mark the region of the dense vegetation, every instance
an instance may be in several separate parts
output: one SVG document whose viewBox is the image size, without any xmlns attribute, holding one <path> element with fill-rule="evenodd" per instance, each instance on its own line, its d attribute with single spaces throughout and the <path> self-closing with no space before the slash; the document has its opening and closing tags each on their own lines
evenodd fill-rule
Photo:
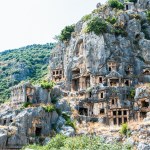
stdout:
<svg viewBox="0 0 150 150">
<path fill-rule="evenodd" d="M 73 25 L 69 25 L 71 26 L 66 26 L 61 32 L 61 36 L 60 34 L 59 38 L 61 41 L 66 41 L 70 40 L 72 32 L 74 32 L 74 30 L 75 26 Z"/>
<path fill-rule="evenodd" d="M 93 19 L 88 22 L 86 30 L 87 33 L 92 32 L 93 32 L 97 35 L 99 35 L 106 32 L 107 28 L 107 25 L 105 21 L 98 17 L 94 17 Z"/>
<path fill-rule="evenodd" d="M 71 137 L 67 137 L 63 135 L 56 135 L 56 137 L 52 138 L 48 144 L 44 146 L 32 145 L 26 146 L 34 150 L 131 150 L 131 146 L 129 145 L 123 145 L 119 143 L 107 144 L 102 141 L 104 140 L 97 136 L 81 136 Z"/>
<path fill-rule="evenodd" d="M 40 45 L 36 45 L 36 44 L 24 47 L 18 49 L 3 51 L 5 52 L 0 53 L 0 100 L 1 102 L 9 99 L 10 95 L 10 87 L 11 87 L 17 84 L 22 81 L 26 81 L 29 80 L 33 82 L 40 80 L 46 75 L 48 71 L 47 67 L 49 62 L 50 51 L 54 46 L 54 44 L 50 43 L 51 44 Z"/>
<path fill-rule="evenodd" d="M 118 9 L 124 9 L 124 5 L 120 2 L 117 0 L 109 0 L 108 2 L 110 7 Z"/>
</svg>

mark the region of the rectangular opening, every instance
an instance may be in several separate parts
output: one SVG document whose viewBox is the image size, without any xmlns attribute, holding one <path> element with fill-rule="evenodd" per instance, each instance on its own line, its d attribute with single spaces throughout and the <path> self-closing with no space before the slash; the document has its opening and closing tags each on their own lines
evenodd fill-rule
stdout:
<svg viewBox="0 0 150 150">
<path fill-rule="evenodd" d="M 6 125 L 6 120 L 4 120 L 3 124 Z"/>
<path fill-rule="evenodd" d="M 126 10 L 128 10 L 128 5 L 126 5 Z"/>
<path fill-rule="evenodd" d="M 118 118 L 118 124 L 121 125 L 122 123 L 122 118 Z"/>
<path fill-rule="evenodd" d="M 55 71 L 53 71 L 53 75 L 55 75 Z"/>
<path fill-rule="evenodd" d="M 119 79 L 110 79 L 110 85 L 113 86 L 118 86 L 119 82 Z"/>
<path fill-rule="evenodd" d="M 113 111 L 113 116 L 116 116 L 116 111 Z"/>
<path fill-rule="evenodd" d="M 127 121 L 127 117 L 124 117 L 124 123 L 128 122 Z"/>
<path fill-rule="evenodd" d="M 100 98 L 104 98 L 104 93 L 102 91 L 100 94 Z"/>
<path fill-rule="evenodd" d="M 88 109 L 86 108 L 80 107 L 79 110 L 79 114 L 81 115 L 88 116 Z"/>
<path fill-rule="evenodd" d="M 89 88 L 90 86 L 90 76 L 86 77 L 86 88 Z"/>
<path fill-rule="evenodd" d="M 62 74 L 62 70 L 60 70 L 60 74 Z"/>
<path fill-rule="evenodd" d="M 37 136 L 41 136 L 42 128 L 40 127 L 36 127 L 35 134 Z"/>
<path fill-rule="evenodd" d="M 129 86 L 129 80 L 125 80 L 125 82 L 124 82 L 126 86 Z"/>
<path fill-rule="evenodd" d="M 116 118 L 113 118 L 113 124 L 116 125 L 117 123 Z"/>
<path fill-rule="evenodd" d="M 56 71 L 57 76 L 58 75 L 58 71 Z"/>
<path fill-rule="evenodd" d="M 148 114 L 146 112 L 142 112 L 140 113 L 141 117 L 142 118 L 146 118 L 146 114 Z"/>
<path fill-rule="evenodd" d="M 118 115 L 122 115 L 122 111 L 119 110 L 118 113 Z"/>
<path fill-rule="evenodd" d="M 115 103 L 113 98 L 112 101 L 112 105 L 116 104 Z"/>
<path fill-rule="evenodd" d="M 99 77 L 99 83 L 102 83 L 103 80 L 102 77 Z"/>
<path fill-rule="evenodd" d="M 123 112 L 123 115 L 127 115 L 127 111 L 125 109 Z"/>
<path fill-rule="evenodd" d="M 143 107 L 144 107 L 148 108 L 149 106 L 149 102 L 143 101 L 141 102 L 142 106 Z"/>
<path fill-rule="evenodd" d="M 72 81 L 72 88 L 74 91 L 78 91 L 79 87 L 79 79 L 75 79 L 73 80 Z"/>
<path fill-rule="evenodd" d="M 104 114 L 105 113 L 104 109 L 100 109 L 100 114 Z"/>
</svg>

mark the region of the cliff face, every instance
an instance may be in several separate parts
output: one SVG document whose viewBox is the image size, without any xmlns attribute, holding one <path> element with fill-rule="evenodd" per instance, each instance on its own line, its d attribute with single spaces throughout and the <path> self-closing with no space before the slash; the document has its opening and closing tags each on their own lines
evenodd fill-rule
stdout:
<svg viewBox="0 0 150 150">
<path fill-rule="evenodd" d="M 150 5 L 150 1 L 140 1 L 140 0 L 135 3 L 129 2 L 121 3 L 125 8 L 121 10 L 112 7 L 110 3 L 106 3 L 105 5 L 97 5 L 98 8 L 94 10 L 91 14 L 82 18 L 75 26 L 75 30 L 72 35 L 69 41 L 63 43 L 59 43 L 55 49 L 51 51 L 50 66 L 50 75 L 51 79 L 58 83 L 64 92 L 68 91 L 69 93 L 64 99 L 68 100 L 71 105 L 78 111 L 79 118 L 82 116 L 95 117 L 104 123 L 111 124 L 119 124 L 133 120 L 138 120 L 146 116 L 146 112 L 149 112 L 150 103 L 149 94 L 144 98 L 139 97 L 134 99 L 135 90 L 138 84 L 150 83 L 150 35 L 149 31 L 150 27 L 149 16 L 148 16 Z M 93 27 L 93 32 L 87 32 L 90 23 L 91 24 L 97 19 L 99 19 L 106 24 L 106 29 L 100 32 L 102 33 L 97 35 L 96 30 L 98 25 Z M 138 100 L 138 106 L 136 103 Z"/>
</svg>

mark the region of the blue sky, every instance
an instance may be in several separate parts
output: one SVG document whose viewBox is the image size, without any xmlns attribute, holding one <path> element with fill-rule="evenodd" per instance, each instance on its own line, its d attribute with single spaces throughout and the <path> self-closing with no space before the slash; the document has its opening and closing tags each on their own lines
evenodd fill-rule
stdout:
<svg viewBox="0 0 150 150">
<path fill-rule="evenodd" d="M 86 0 L 88 1 L 82 0 L 0 0 L 0 51 L 16 48 L 32 44 L 41 44 L 48 43 L 52 41 L 54 36 L 59 34 L 61 30 L 65 27 L 64 26 L 72 24 L 77 22 L 80 18 L 86 14 L 90 13 L 92 10 L 96 8 L 96 4 L 99 2 L 103 3 L 107 0 Z"/>
</svg>

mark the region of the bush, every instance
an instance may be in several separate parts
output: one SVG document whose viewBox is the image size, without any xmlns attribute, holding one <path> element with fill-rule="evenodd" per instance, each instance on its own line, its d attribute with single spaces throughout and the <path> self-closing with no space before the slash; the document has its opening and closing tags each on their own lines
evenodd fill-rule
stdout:
<svg viewBox="0 0 150 150">
<path fill-rule="evenodd" d="M 129 124 L 125 123 L 121 125 L 120 133 L 123 135 L 126 135 L 126 137 L 129 133 L 128 125 Z"/>
<path fill-rule="evenodd" d="M 86 15 L 82 17 L 82 21 L 85 22 L 91 19 L 91 14 L 87 14 L 89 15 Z"/>
<path fill-rule="evenodd" d="M 23 108 L 27 108 L 29 106 L 33 104 L 29 102 L 24 102 L 22 106 Z"/>
<path fill-rule="evenodd" d="M 55 85 L 55 83 L 53 81 L 49 82 L 44 80 L 43 82 L 42 80 L 41 86 L 42 88 L 47 89 L 52 89 Z"/>
<path fill-rule="evenodd" d="M 113 17 L 109 17 L 105 20 L 108 22 L 112 24 L 115 24 L 117 20 L 117 18 Z"/>
<path fill-rule="evenodd" d="M 61 41 L 66 41 L 70 40 L 72 32 L 74 32 L 74 30 L 75 26 L 73 25 L 69 26 L 66 26 L 61 32 L 61 36 L 60 34 L 59 38 Z"/>
<path fill-rule="evenodd" d="M 57 135 L 53 138 L 52 138 L 48 144 L 46 145 L 45 150 L 53 150 L 51 149 L 55 150 L 54 149 L 58 150 L 62 148 L 63 146 L 64 148 L 66 138 L 68 138 L 66 136 L 59 134 Z"/>
<path fill-rule="evenodd" d="M 117 0 L 109 0 L 108 3 L 110 7 L 120 9 L 124 9 L 124 5 L 120 2 Z"/>
<path fill-rule="evenodd" d="M 135 94 L 135 89 L 131 89 L 130 92 L 130 97 L 133 98 L 134 98 Z"/>
<path fill-rule="evenodd" d="M 147 15 L 147 19 L 150 24 L 150 11 L 149 9 L 146 13 Z"/>
<path fill-rule="evenodd" d="M 107 28 L 107 26 L 106 22 L 98 17 L 96 17 L 92 19 L 87 25 L 86 31 L 87 33 L 92 32 L 93 32 L 97 35 L 99 35 L 106 32 Z"/>
<path fill-rule="evenodd" d="M 83 136 L 67 137 L 63 135 L 59 134 L 52 138 L 49 143 L 45 146 L 41 147 L 37 146 L 38 147 L 29 145 L 27 148 L 32 148 L 34 150 L 131 150 L 132 147 L 129 144 L 127 145 L 119 143 L 111 143 L 113 144 L 104 143 L 102 139 L 101 139 L 97 136 Z"/>
<path fill-rule="evenodd" d="M 136 18 L 134 19 L 139 19 L 140 21 L 141 17 L 139 14 L 130 14 L 130 18 L 132 19 Z"/>
<path fill-rule="evenodd" d="M 48 113 L 51 112 L 55 111 L 56 109 L 54 105 L 44 105 L 42 106 L 46 113 L 47 111 Z"/>
</svg>

